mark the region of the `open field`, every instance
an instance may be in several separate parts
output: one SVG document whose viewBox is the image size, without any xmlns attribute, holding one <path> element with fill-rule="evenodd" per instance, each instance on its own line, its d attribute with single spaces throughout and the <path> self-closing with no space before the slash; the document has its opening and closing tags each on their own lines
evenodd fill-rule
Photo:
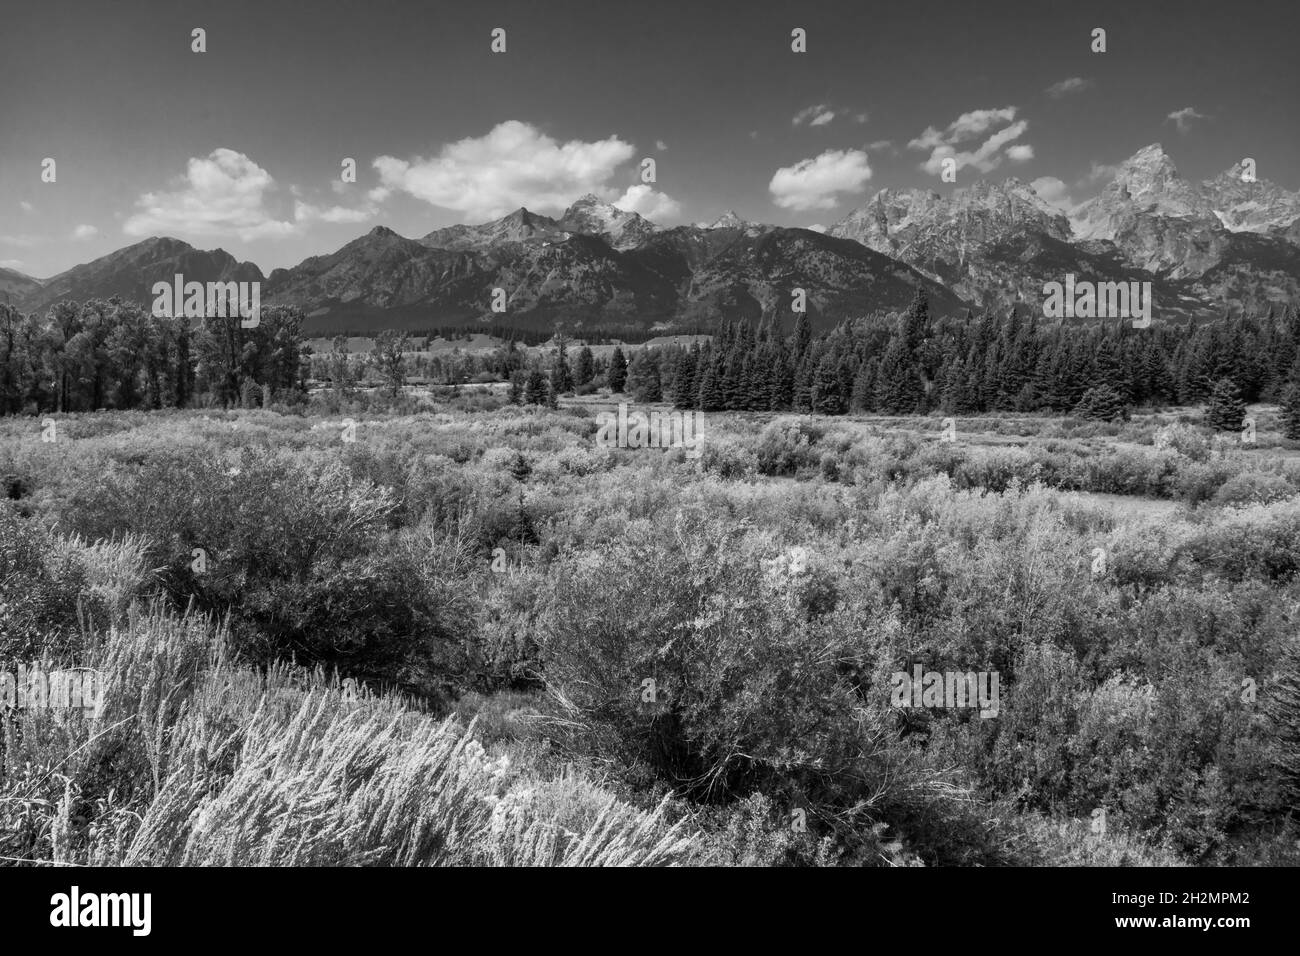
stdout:
<svg viewBox="0 0 1300 956">
<path fill-rule="evenodd" d="M 0 748 L 0 856 L 46 862 L 852 864 L 861 865 L 1298 862 L 1284 766 L 1294 759 L 1283 687 L 1296 679 L 1295 619 L 1300 612 L 1300 466 L 1269 405 L 1250 409 L 1261 424 L 1254 447 L 1182 424 L 1157 448 L 1157 430 L 1200 415 L 1182 408 L 1112 424 L 1023 415 L 959 417 L 948 441 L 940 417 L 705 414 L 701 450 L 602 447 L 596 419 L 622 396 L 566 397 L 558 409 L 507 406 L 500 395 L 410 391 L 391 402 L 360 393 L 338 408 L 321 394 L 292 414 L 271 410 L 58 415 L 55 441 L 31 418 L 0 419 L 0 470 L 9 500 L 0 505 L 0 660 L 82 664 L 109 675 L 105 711 L 97 721 L 22 709 Z M 959 707 L 901 707 L 892 681 L 915 668 L 998 675 L 995 715 Z"/>
</svg>

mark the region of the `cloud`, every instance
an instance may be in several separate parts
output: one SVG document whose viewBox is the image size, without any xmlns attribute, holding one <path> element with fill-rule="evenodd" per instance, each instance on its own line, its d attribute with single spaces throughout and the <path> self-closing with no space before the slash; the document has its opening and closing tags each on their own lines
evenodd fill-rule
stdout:
<svg viewBox="0 0 1300 956">
<path fill-rule="evenodd" d="M 275 182 L 269 173 L 244 154 L 227 148 L 218 148 L 205 158 L 190 158 L 186 173 L 175 182 L 171 191 L 145 193 L 136 202 L 138 211 L 126 220 L 122 229 L 127 235 L 138 236 L 160 233 L 181 233 L 199 236 L 233 235 L 245 240 L 293 234 L 298 228 L 295 222 L 277 220 L 265 207 L 266 194 L 275 188 Z"/>
<path fill-rule="evenodd" d="M 1000 166 L 1003 158 L 1002 148 L 1024 134 L 1028 126 L 1028 121 L 1020 120 L 992 135 L 978 149 L 959 151 L 950 145 L 937 146 L 932 152 L 931 156 L 920 165 L 923 170 L 933 175 L 939 174 L 943 167 L 943 160 L 951 158 L 955 161 L 955 168 L 959 170 L 968 167 L 973 167 L 983 173 L 987 173 Z M 1022 148 L 1018 152 L 1021 159 L 1026 158 Z"/>
<path fill-rule="evenodd" d="M 638 184 L 629 187 L 621 197 L 613 202 L 613 206 L 628 212 L 634 212 L 653 221 L 675 219 L 681 214 L 681 205 L 665 193 L 660 192 L 645 184 Z"/>
<path fill-rule="evenodd" d="M 867 123 L 869 119 L 869 113 L 864 111 L 854 114 L 853 121 L 859 125 Z"/>
<path fill-rule="evenodd" d="M 0 268 L 16 269 L 21 270 L 25 266 L 23 260 L 15 259 L 4 259 L 0 261 Z"/>
<path fill-rule="evenodd" d="M 806 228 L 813 232 L 824 233 L 827 231 L 827 227 L 820 223 L 815 223 L 806 227 Z"/>
<path fill-rule="evenodd" d="M 1063 181 L 1056 177 L 1044 176 L 1033 180 L 1029 185 L 1047 204 L 1066 213 L 1072 212 L 1076 205 L 1069 193 L 1069 189 Z"/>
<path fill-rule="evenodd" d="M 668 146 L 662 139 L 656 141 L 655 146 L 658 151 L 668 151 Z"/>
<path fill-rule="evenodd" d="M 30 202 L 24 201 L 20 201 L 19 205 L 22 210 L 29 213 L 34 211 L 34 206 Z"/>
<path fill-rule="evenodd" d="M 1046 89 L 1047 95 L 1055 99 L 1059 99 L 1070 94 L 1079 93 L 1094 86 L 1093 80 L 1080 77 L 1071 77 L 1053 84 Z"/>
<path fill-rule="evenodd" d="M 28 235 L 0 235 L 0 243 L 17 246 L 23 248 L 29 248 L 43 241 L 37 237 Z"/>
<path fill-rule="evenodd" d="M 72 233 L 72 239 L 82 241 L 95 238 L 100 233 L 96 226 L 86 224 L 79 224 L 74 229 Z"/>
<path fill-rule="evenodd" d="M 861 150 L 827 150 L 815 158 L 804 159 L 791 166 L 778 169 L 769 184 L 769 190 L 776 205 L 782 208 L 802 211 L 833 208 L 837 204 L 836 192 L 861 192 L 872 175 L 867 154 Z"/>
<path fill-rule="evenodd" d="M 930 126 L 907 144 L 910 149 L 931 151 L 930 157 L 919 166 L 931 175 L 941 172 L 944 159 L 953 159 L 958 170 L 970 166 L 986 174 L 1001 165 L 1004 156 L 1014 161 L 1025 161 L 1033 157 L 1033 147 L 1028 144 L 1008 145 L 1022 136 L 1029 126 L 1026 120 L 1015 120 L 1018 108 L 1011 106 L 1003 108 L 975 110 L 962 114 L 942 131 Z M 958 151 L 957 145 L 980 136 L 989 130 L 1004 123 L 1011 124 L 994 133 L 977 148 Z M 1008 147 L 1004 155 L 1002 147 Z"/>
<path fill-rule="evenodd" d="M 892 153 L 896 153 L 897 150 L 892 140 L 886 139 L 870 142 L 865 148 L 870 152 L 889 150 Z"/>
<path fill-rule="evenodd" d="M 1194 121 L 1208 118 L 1205 114 L 1201 114 L 1191 107 L 1187 107 L 1172 112 L 1166 117 L 1166 121 L 1171 120 L 1175 122 L 1177 128 L 1180 133 L 1186 133 Z"/>
<path fill-rule="evenodd" d="M 359 208 L 351 208 L 340 206 L 321 208 L 298 200 L 294 207 L 294 217 L 296 222 L 305 223 L 316 221 L 331 223 L 359 223 L 367 221 L 377 215 L 377 210 L 372 204 Z"/>
<path fill-rule="evenodd" d="M 608 201 L 618 194 L 606 184 L 618 166 L 635 157 L 635 146 L 614 136 L 592 142 L 577 140 L 560 143 L 528 123 L 507 120 L 481 137 L 464 139 L 444 146 L 436 157 L 403 160 L 383 155 L 373 161 L 385 189 L 405 192 L 432 205 L 455 210 L 477 219 L 495 219 L 523 206 L 541 212 L 562 212 L 576 195 L 591 193 Z"/>
<path fill-rule="evenodd" d="M 1104 179 L 1113 179 L 1118 173 L 1120 168 L 1119 164 L 1101 164 L 1094 160 L 1091 164 L 1090 172 L 1080 181 L 1079 185 L 1084 186 L 1093 184 Z"/>
<path fill-rule="evenodd" d="M 943 145 L 954 145 L 980 135 L 992 127 L 1016 119 L 1017 107 L 1010 106 L 1005 108 L 975 110 L 963 114 L 955 120 L 942 132 L 930 126 L 919 136 L 908 143 L 909 148 L 921 150 L 934 148 Z"/>
<path fill-rule="evenodd" d="M 808 107 L 798 112 L 792 119 L 792 125 L 797 126 L 806 124 L 810 126 L 821 126 L 830 123 L 836 116 L 835 111 L 826 105 L 822 104 Z"/>
</svg>

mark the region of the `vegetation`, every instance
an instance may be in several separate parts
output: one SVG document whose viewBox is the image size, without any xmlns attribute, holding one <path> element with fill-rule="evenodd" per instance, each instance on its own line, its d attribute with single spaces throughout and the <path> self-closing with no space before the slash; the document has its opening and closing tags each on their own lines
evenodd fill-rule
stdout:
<svg viewBox="0 0 1300 956">
<path fill-rule="evenodd" d="M 0 858 L 46 863 L 955 865 L 1296 863 L 1300 473 L 1289 407 L 1256 406 L 1254 442 L 1240 437 L 1239 403 L 1286 390 L 1278 340 L 1294 317 L 1236 325 L 1243 341 L 1273 341 L 1273 351 L 1221 350 L 1233 324 L 1179 338 L 1163 389 L 1208 378 L 1209 410 L 1152 411 L 1127 377 L 1103 378 L 1060 398 L 1075 415 L 955 413 L 943 395 L 1037 406 L 1040 380 L 1002 378 L 1031 333 L 980 320 L 955 352 L 918 306 L 884 326 L 854 323 L 819 337 L 802 321 L 786 340 L 735 328 L 700 346 L 615 353 L 602 370 L 589 348 L 540 359 L 515 349 L 509 395 L 401 388 L 409 354 L 395 335 L 377 344 L 378 390 L 360 389 L 354 355 L 332 349 L 330 387 L 310 392 L 269 329 L 245 341 L 238 364 L 173 363 L 136 364 L 134 385 L 116 382 L 129 363 L 97 321 L 98 303 L 58 313 L 81 324 L 82 344 L 45 344 L 29 316 L 4 368 L 12 409 L 43 414 L 0 418 L 0 675 L 37 665 L 96 668 L 108 681 L 101 714 L 0 706 Z M 626 397 L 590 392 L 605 371 L 626 375 L 628 392 L 706 407 L 701 450 L 598 447 L 593 412 Z M 1001 696 L 995 716 L 962 706 L 898 707 L 893 682 L 915 670 L 998 675 Z M 1101 369 L 1131 369 L 1162 337 L 1077 329 Z M 754 409 L 788 386 L 801 415 Z M 201 355 L 224 354 L 199 328 L 188 341 Z M 750 374 L 763 354 L 793 375 Z M 996 362 L 974 362 L 984 326 Z"/>
</svg>

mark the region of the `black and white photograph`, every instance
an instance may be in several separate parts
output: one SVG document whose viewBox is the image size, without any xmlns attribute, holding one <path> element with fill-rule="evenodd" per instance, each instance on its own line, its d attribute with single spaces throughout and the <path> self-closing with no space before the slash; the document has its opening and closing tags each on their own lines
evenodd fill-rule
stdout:
<svg viewBox="0 0 1300 956">
<path fill-rule="evenodd" d="M 414 893 L 428 868 L 856 869 L 853 886 L 938 894 L 945 873 L 982 869 L 1067 934 L 1086 920 L 1116 938 L 1174 928 L 1232 946 L 1263 924 L 1243 879 L 1300 864 L 1300 10 L 1284 1 L 654 2 L 351 0 L 0 0 L 0 864 L 5 885 L 53 886 L 21 914 L 31 925 L 157 938 L 168 888 L 236 867 L 270 890 L 254 872 L 394 869 Z M 1105 875 L 1104 893 L 1050 893 L 1084 869 Z"/>
</svg>

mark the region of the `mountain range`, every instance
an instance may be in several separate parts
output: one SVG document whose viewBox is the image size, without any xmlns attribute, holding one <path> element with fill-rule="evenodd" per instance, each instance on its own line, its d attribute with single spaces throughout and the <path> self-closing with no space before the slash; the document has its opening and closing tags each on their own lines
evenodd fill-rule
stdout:
<svg viewBox="0 0 1300 956">
<path fill-rule="evenodd" d="M 1234 168 L 1199 184 L 1183 178 L 1158 143 L 1125 160 L 1095 198 L 1076 206 L 1055 206 L 1015 177 L 1000 183 L 980 181 L 945 195 L 932 191 L 883 189 L 824 232 L 749 223 L 730 211 L 712 223 L 665 228 L 587 194 L 555 220 L 522 208 L 492 223 L 444 227 L 412 240 L 380 225 L 336 251 L 265 275 L 255 264 L 238 261 L 222 250 L 202 251 L 174 238 L 150 238 L 43 281 L 0 268 L 0 294 L 27 311 L 43 310 L 59 300 L 119 296 L 148 303 L 152 283 L 179 273 L 199 281 L 262 281 L 262 303 L 302 306 L 311 332 L 491 323 L 543 329 L 562 319 L 573 329 L 612 326 L 657 329 L 710 327 L 718 319 L 790 314 L 792 290 L 806 289 L 808 313 L 821 325 L 855 314 L 904 308 L 918 287 L 925 289 L 936 314 L 960 314 L 969 308 L 1040 308 L 1043 284 L 1071 274 L 1096 281 L 1150 281 L 1159 319 L 1262 310 L 1300 294 L 1300 195 Z M 494 289 L 506 291 L 506 314 L 491 311 Z"/>
</svg>

